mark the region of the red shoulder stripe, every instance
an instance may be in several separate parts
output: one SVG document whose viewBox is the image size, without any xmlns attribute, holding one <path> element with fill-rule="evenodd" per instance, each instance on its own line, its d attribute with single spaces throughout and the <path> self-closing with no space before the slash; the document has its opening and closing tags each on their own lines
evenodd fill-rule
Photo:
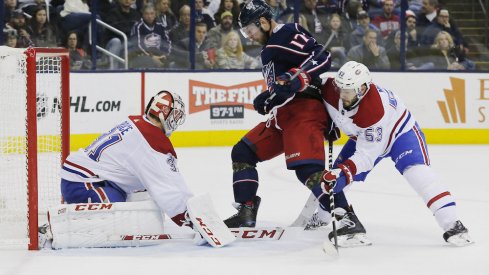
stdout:
<svg viewBox="0 0 489 275">
<path fill-rule="evenodd" d="M 171 142 L 161 129 L 144 120 L 142 116 L 129 116 L 129 119 L 134 123 L 148 143 L 155 151 L 165 154 L 170 153 L 176 158 L 177 156 L 174 150 L 173 146 Z"/>
<path fill-rule="evenodd" d="M 367 128 L 380 121 L 384 115 L 384 109 L 380 95 L 374 84 L 370 84 L 370 89 L 368 92 L 359 104 L 357 113 L 353 117 L 353 123 L 361 128 Z"/>
</svg>

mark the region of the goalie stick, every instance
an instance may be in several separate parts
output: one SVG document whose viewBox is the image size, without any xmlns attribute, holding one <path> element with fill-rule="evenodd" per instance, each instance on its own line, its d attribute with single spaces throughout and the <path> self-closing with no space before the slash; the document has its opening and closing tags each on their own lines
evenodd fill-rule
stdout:
<svg viewBox="0 0 489 275">
<path fill-rule="evenodd" d="M 152 234 L 118 235 L 110 236 L 109 241 L 122 241 L 130 243 L 134 246 L 157 244 L 169 240 L 193 240 L 196 233 L 167 233 L 163 234 Z M 280 240 L 287 228 L 279 227 L 264 227 L 262 228 L 232 228 L 229 230 L 233 233 L 237 240 L 248 241 L 263 241 Z"/>
</svg>

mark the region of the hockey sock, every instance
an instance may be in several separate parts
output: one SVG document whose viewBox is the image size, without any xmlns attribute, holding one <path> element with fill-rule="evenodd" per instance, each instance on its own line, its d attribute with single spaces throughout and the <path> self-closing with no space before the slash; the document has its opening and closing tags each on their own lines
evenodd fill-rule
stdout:
<svg viewBox="0 0 489 275">
<path fill-rule="evenodd" d="M 255 196 L 257 192 L 258 186 L 258 175 L 257 171 L 254 166 L 244 163 L 233 163 L 233 185 L 234 197 L 236 202 L 243 203 L 248 201 L 252 201 Z"/>
</svg>

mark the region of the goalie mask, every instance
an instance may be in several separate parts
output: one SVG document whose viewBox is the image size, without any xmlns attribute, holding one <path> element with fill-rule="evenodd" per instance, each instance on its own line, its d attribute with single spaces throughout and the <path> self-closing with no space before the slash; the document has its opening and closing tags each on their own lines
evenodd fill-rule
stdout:
<svg viewBox="0 0 489 275">
<path fill-rule="evenodd" d="M 356 107 L 369 90 L 370 85 L 372 81 L 372 78 L 368 69 L 365 65 L 354 61 L 349 61 L 342 66 L 338 71 L 334 79 L 334 83 L 338 91 L 343 102 L 343 106 L 346 110 L 350 110 Z M 366 89 L 361 90 L 363 85 L 366 85 Z"/>
<path fill-rule="evenodd" d="M 185 111 L 185 106 L 180 96 L 174 93 L 167 91 L 160 91 L 157 95 L 153 96 L 146 107 L 145 113 L 147 117 L 151 115 L 159 119 L 163 126 L 163 129 L 166 135 L 166 136 L 170 136 L 172 132 L 176 130 L 178 126 L 183 124 L 185 120 L 186 116 Z"/>
</svg>

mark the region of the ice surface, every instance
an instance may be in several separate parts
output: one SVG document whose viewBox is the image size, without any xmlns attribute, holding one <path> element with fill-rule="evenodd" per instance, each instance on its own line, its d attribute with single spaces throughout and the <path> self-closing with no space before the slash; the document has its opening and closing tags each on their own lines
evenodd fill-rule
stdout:
<svg viewBox="0 0 489 275">
<path fill-rule="evenodd" d="M 328 231 L 285 233 L 283 240 L 266 242 L 236 242 L 228 247 L 217 249 L 206 246 L 202 247 L 194 246 L 191 241 L 171 241 L 158 246 L 141 248 L 48 250 L 36 251 L 5 250 L 0 252 L 0 275 L 47 274 L 54 275 L 119 274 L 143 275 L 150 274 L 267 274 L 298 274 L 302 275 L 333 274 L 407 274 L 411 275 L 438 274 L 489 275 L 489 181 L 487 176 L 489 167 L 489 146 L 430 146 L 432 166 L 439 174 L 457 200 L 459 216 L 476 242 L 473 246 L 458 248 L 447 245 L 442 238 L 442 231 L 422 201 L 397 172 L 389 159 L 382 161 L 370 175 L 364 184 L 353 186 L 347 194 L 374 244 L 370 247 L 340 249 L 340 258 L 335 261 L 329 260 L 321 250 L 321 244 Z M 235 213 L 233 208 L 232 179 L 229 147 L 213 148 L 176 148 L 179 160 L 179 166 L 192 190 L 196 193 L 209 192 L 220 215 L 224 218 Z M 258 193 L 262 198 L 257 226 L 285 226 L 294 221 L 309 193 L 297 180 L 294 173 L 285 169 L 283 154 L 270 162 L 259 164 L 260 187 Z M 175 232 L 179 230 L 167 220 L 168 229 Z M 339 151 L 341 147 L 337 145 L 335 152 Z"/>
</svg>

